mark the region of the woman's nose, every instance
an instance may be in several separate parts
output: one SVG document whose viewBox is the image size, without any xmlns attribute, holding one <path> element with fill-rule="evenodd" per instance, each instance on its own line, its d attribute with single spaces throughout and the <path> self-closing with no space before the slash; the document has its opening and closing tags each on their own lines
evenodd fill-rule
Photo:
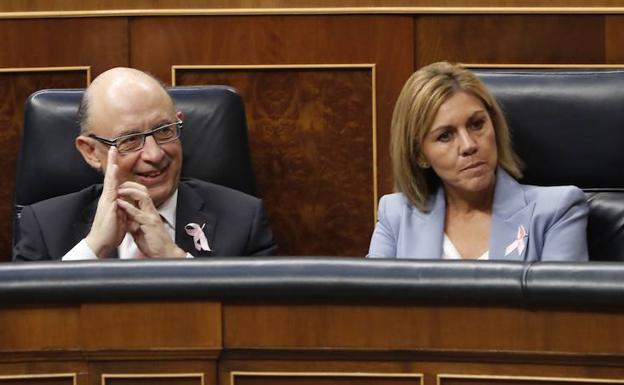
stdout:
<svg viewBox="0 0 624 385">
<path fill-rule="evenodd" d="M 474 139 L 466 129 L 459 129 L 460 148 L 459 148 L 461 156 L 469 156 L 477 152 L 478 148 L 476 140 Z"/>
</svg>

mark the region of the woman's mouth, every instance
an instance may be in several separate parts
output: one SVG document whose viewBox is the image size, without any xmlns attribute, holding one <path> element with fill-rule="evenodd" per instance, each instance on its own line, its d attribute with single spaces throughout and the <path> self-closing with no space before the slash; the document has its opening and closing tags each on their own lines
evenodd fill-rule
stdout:
<svg viewBox="0 0 624 385">
<path fill-rule="evenodd" d="M 473 162 L 459 170 L 462 172 L 467 171 L 471 171 L 479 168 L 485 165 L 486 163 L 483 161 L 479 161 L 477 162 Z"/>
</svg>

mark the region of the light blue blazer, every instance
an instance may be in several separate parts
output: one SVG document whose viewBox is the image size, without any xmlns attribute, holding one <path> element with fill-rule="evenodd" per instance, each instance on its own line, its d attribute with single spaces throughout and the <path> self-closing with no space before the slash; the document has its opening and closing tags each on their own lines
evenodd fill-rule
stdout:
<svg viewBox="0 0 624 385">
<path fill-rule="evenodd" d="M 494 260 L 538 261 L 588 261 L 586 234 L 588 207 L 583 191 L 573 186 L 543 187 L 520 184 L 502 169 L 498 168 L 493 202 L 489 259 Z M 372 236 L 368 258 L 441 259 L 445 216 L 445 198 L 443 188 L 439 188 L 436 194 L 430 197 L 431 212 L 423 212 L 413 206 L 401 192 L 383 196 L 379 202 L 378 221 Z M 524 247 L 521 252 L 514 246 L 521 225 L 527 234 L 523 239 Z"/>
</svg>

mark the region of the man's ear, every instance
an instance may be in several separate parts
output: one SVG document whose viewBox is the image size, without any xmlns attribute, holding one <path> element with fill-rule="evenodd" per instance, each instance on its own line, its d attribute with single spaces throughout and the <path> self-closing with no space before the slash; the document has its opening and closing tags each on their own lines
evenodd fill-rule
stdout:
<svg viewBox="0 0 624 385">
<path fill-rule="evenodd" d="M 181 121 L 184 121 L 184 115 L 182 111 L 177 111 L 176 114 L 177 119 Z"/>
<path fill-rule="evenodd" d="M 86 162 L 93 168 L 99 171 L 102 171 L 102 164 L 96 152 L 96 146 L 95 140 L 83 135 L 79 135 L 75 140 L 75 145 L 77 149 L 81 154 Z"/>
</svg>

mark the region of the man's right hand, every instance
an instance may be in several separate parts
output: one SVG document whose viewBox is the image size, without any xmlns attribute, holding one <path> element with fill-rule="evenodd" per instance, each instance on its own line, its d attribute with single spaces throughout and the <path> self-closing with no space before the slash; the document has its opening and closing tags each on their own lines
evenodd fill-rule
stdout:
<svg viewBox="0 0 624 385">
<path fill-rule="evenodd" d="M 104 177 L 103 190 L 98 203 L 97 209 L 91 229 L 85 240 L 92 251 L 96 254 L 98 258 L 105 258 L 109 256 L 111 252 L 119 246 L 126 234 L 126 215 L 124 211 L 119 208 L 116 202 L 117 198 L 117 191 L 120 183 L 119 178 L 119 171 L 117 163 L 118 153 L 116 147 L 111 146 L 108 152 L 107 165 Z"/>
</svg>

